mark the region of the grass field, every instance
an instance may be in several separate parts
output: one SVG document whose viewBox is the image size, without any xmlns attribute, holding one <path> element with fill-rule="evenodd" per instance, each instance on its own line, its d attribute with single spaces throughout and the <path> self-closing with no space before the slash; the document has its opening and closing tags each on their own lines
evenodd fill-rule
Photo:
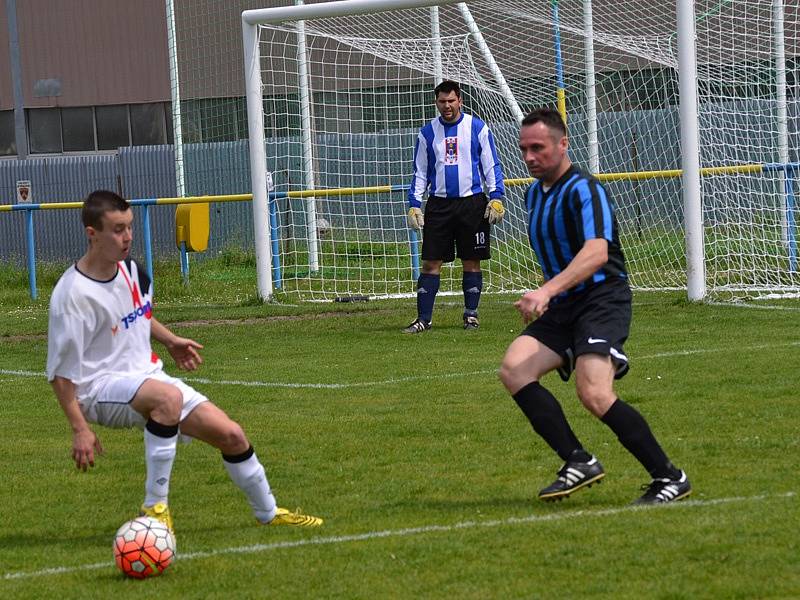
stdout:
<svg viewBox="0 0 800 600">
<path fill-rule="evenodd" d="M 69 458 L 70 433 L 45 378 L 47 282 L 38 303 L 25 300 L 25 279 L 0 272 L 0 408 L 0 451 L 4 457 L 0 490 L 0 598 L 407 598 L 800 598 L 800 481 L 795 470 L 799 448 L 800 302 L 772 302 L 771 307 L 688 305 L 677 295 L 635 294 L 633 333 L 626 347 L 633 369 L 617 386 L 621 396 L 641 410 L 675 462 L 688 471 L 696 490 L 690 500 L 661 508 L 635 509 L 629 505 L 649 478 L 606 428 L 578 406 L 572 385 L 550 376 L 544 382 L 561 401 L 583 443 L 603 461 L 608 474 L 603 483 L 558 504 L 538 503 L 535 492 L 552 480 L 561 463 L 534 433 L 494 375 L 505 348 L 521 327 L 509 296 L 484 297 L 481 330 L 467 333 L 460 328 L 459 297 L 444 297 L 438 304 L 433 331 L 416 337 L 398 334 L 413 316 L 413 300 L 372 302 L 356 305 L 254 305 L 246 284 L 224 281 L 191 293 L 163 282 L 155 316 L 204 344 L 205 365 L 187 379 L 243 424 L 266 467 L 279 504 L 325 517 L 321 530 L 305 531 L 256 527 L 243 496 L 229 481 L 216 451 L 197 442 L 178 448 L 170 501 L 175 514 L 179 559 L 162 577 L 142 582 L 124 579 L 112 565 L 111 537 L 118 526 L 135 513 L 144 492 L 141 432 L 97 430 L 107 451 L 90 473 L 77 473 Z"/>
</svg>

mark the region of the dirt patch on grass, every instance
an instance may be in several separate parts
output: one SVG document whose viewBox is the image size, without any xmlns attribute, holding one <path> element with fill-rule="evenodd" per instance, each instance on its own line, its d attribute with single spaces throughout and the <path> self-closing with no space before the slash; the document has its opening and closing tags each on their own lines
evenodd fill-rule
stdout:
<svg viewBox="0 0 800 600">
<path fill-rule="evenodd" d="M 239 319 L 201 319 L 177 321 L 161 321 L 170 328 L 183 328 L 226 325 L 254 325 L 273 322 L 317 320 L 340 317 L 352 317 L 392 312 L 394 309 L 387 308 L 367 311 L 330 311 L 318 313 L 308 313 L 296 315 L 275 315 L 259 317 L 246 317 Z M 47 333 L 38 333 L 40 334 L 0 335 L 0 342 L 19 343 L 47 340 Z"/>
<path fill-rule="evenodd" d="M 186 327 L 205 326 L 228 325 L 249 325 L 273 322 L 318 320 L 339 317 L 349 317 L 382 313 L 392 312 L 394 309 L 377 309 L 379 310 L 359 311 L 333 311 L 317 313 L 309 313 L 297 315 L 276 315 L 260 317 L 247 317 L 239 319 L 203 319 L 180 321 L 175 321 L 167 323 L 170 327 Z"/>
<path fill-rule="evenodd" d="M 31 341 L 39 341 L 47 339 L 47 334 L 25 334 L 23 335 L 16 335 L 0 336 L 0 341 L 6 342 L 5 341 L 18 343 L 22 342 Z"/>
</svg>

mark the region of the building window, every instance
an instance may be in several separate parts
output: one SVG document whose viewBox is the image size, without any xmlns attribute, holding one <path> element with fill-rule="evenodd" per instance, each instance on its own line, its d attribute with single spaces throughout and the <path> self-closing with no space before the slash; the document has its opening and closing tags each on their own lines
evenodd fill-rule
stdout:
<svg viewBox="0 0 800 600">
<path fill-rule="evenodd" d="M 167 144 L 171 145 L 174 144 L 174 137 L 173 116 L 171 103 L 165 103 L 164 108 L 166 120 L 166 126 Z"/>
<path fill-rule="evenodd" d="M 12 156 L 17 154 L 15 135 L 14 110 L 7 110 L 5 111 L 0 111 L 0 156 Z"/>
<path fill-rule="evenodd" d="M 138 104 L 130 105 L 130 115 L 132 139 L 133 146 L 146 145 L 162 145 L 166 143 L 166 130 L 164 108 L 164 103 L 153 103 L 151 104 Z"/>
<path fill-rule="evenodd" d="M 61 126 L 60 109 L 56 108 L 44 108 L 42 109 L 29 109 L 28 114 L 29 122 L 28 124 L 31 153 L 62 153 Z"/>
<path fill-rule="evenodd" d="M 80 108 L 65 108 L 61 109 L 61 117 L 63 148 L 64 152 L 83 151 L 94 151 L 96 147 L 95 141 L 94 120 L 93 108 L 89 107 L 82 107 Z"/>
<path fill-rule="evenodd" d="M 217 142 L 230 141 L 248 138 L 246 105 L 243 97 L 236 98 L 220 98 L 189 100 L 181 102 L 182 126 L 183 143 Z M 276 104 L 265 106 L 265 115 L 282 114 Z M 297 118 L 299 128 L 299 109 L 298 109 Z"/>
<path fill-rule="evenodd" d="M 97 146 L 98 150 L 116 150 L 121 147 L 130 145 L 130 132 L 128 118 L 128 105 L 116 105 L 114 106 L 99 106 L 95 108 L 97 137 Z"/>
<path fill-rule="evenodd" d="M 28 131 L 31 154 L 47 154 L 69 152 L 115 151 L 122 147 L 173 144 L 173 132 L 171 106 L 169 102 L 61 108 L 46 108 L 28 109 Z M 14 110 L 0 111 L 0 156 L 16 155 Z"/>
</svg>

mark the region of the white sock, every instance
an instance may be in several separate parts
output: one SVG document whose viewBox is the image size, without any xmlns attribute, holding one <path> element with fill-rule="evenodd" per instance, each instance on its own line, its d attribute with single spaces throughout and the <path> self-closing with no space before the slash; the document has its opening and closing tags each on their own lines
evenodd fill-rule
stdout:
<svg viewBox="0 0 800 600">
<path fill-rule="evenodd" d="M 248 451 L 239 456 L 233 457 L 223 455 L 223 463 L 232 480 L 245 494 L 256 518 L 262 523 L 266 523 L 272 520 L 276 513 L 276 503 L 268 482 L 265 471 L 251 447 Z"/>
<path fill-rule="evenodd" d="M 146 470 L 145 497 L 144 505 L 149 507 L 159 502 L 167 503 L 168 497 L 170 475 L 175 456 L 178 437 L 177 432 L 177 426 L 175 426 L 176 434 L 170 437 L 165 437 L 152 433 L 147 427 L 144 432 L 144 439 Z"/>
</svg>

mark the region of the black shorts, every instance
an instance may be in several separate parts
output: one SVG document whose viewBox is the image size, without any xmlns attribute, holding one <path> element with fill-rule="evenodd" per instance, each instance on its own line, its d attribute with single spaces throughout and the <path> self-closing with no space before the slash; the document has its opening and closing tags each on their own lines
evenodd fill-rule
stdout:
<svg viewBox="0 0 800 600">
<path fill-rule="evenodd" d="M 459 198 L 445 198 L 430 196 L 427 201 L 424 214 L 424 221 L 422 255 L 422 260 L 440 260 L 444 262 L 452 262 L 456 255 L 463 260 L 484 260 L 490 258 L 490 227 L 488 219 L 484 218 L 487 202 L 485 195 L 481 193 L 469 197 Z"/>
<path fill-rule="evenodd" d="M 575 359 L 580 355 L 592 353 L 610 356 L 615 366 L 615 380 L 623 377 L 629 369 L 628 358 L 624 353 L 623 346 L 629 334 L 632 309 L 632 294 L 627 280 L 615 277 L 593 285 L 581 292 L 560 302 L 552 302 L 545 313 L 528 325 L 521 335 L 532 336 L 562 357 L 563 365 L 557 369 L 564 382 L 568 380 L 574 367 Z"/>
</svg>

